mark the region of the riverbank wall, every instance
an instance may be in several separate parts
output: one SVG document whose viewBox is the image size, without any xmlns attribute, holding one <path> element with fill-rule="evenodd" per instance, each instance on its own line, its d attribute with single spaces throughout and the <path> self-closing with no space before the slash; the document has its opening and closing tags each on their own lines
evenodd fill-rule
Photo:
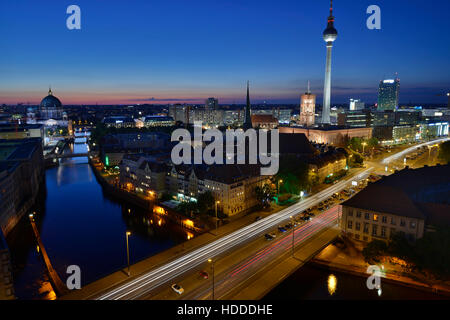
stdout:
<svg viewBox="0 0 450 320">
<path fill-rule="evenodd" d="M 189 218 L 180 214 L 176 212 L 172 209 L 168 207 L 161 204 L 154 200 L 147 200 L 137 195 L 121 189 L 112 185 L 105 179 L 94 165 L 91 159 L 89 159 L 89 163 L 99 184 L 101 185 L 104 192 L 108 195 L 116 199 L 119 199 L 126 202 L 143 209 L 151 212 L 155 212 L 154 207 L 159 206 L 163 208 L 165 214 L 163 216 L 172 222 L 181 226 L 186 229 L 193 231 L 198 234 L 206 232 L 206 228 L 204 224 L 197 224 L 198 226 L 185 223 Z M 157 211 L 155 214 L 159 214 Z"/>
</svg>

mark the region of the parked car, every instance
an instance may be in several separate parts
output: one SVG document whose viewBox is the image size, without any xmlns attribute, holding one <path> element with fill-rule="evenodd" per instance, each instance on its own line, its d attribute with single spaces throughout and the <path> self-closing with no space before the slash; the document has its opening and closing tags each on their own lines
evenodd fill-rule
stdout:
<svg viewBox="0 0 450 320">
<path fill-rule="evenodd" d="M 176 284 L 172 284 L 171 288 L 177 293 L 181 295 L 182 294 L 184 293 L 184 290 L 180 285 Z"/>
<path fill-rule="evenodd" d="M 281 232 L 286 232 L 287 231 L 284 227 L 280 226 L 279 225 L 278 230 Z"/>
<path fill-rule="evenodd" d="M 209 274 L 205 271 L 201 271 L 200 274 L 201 277 L 205 279 L 208 279 L 209 278 Z"/>
<path fill-rule="evenodd" d="M 274 238 L 271 234 L 265 234 L 265 239 L 270 241 L 271 240 L 275 239 Z"/>
</svg>

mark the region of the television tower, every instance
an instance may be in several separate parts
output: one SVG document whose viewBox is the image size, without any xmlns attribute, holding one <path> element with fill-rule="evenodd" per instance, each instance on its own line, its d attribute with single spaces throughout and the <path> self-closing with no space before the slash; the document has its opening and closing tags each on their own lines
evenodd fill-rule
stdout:
<svg viewBox="0 0 450 320">
<path fill-rule="evenodd" d="M 333 42 L 337 39 L 337 31 L 334 27 L 334 19 L 333 14 L 332 0 L 330 2 L 330 15 L 328 18 L 328 24 L 326 28 L 323 33 L 323 38 L 326 43 L 327 50 L 326 65 L 324 87 L 323 107 L 322 114 L 322 123 L 326 124 L 330 124 L 330 107 L 331 85 L 331 58 Z"/>
</svg>

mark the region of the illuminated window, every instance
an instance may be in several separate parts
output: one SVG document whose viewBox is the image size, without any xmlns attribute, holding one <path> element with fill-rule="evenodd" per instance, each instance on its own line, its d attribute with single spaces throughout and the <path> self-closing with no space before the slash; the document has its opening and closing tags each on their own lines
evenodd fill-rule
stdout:
<svg viewBox="0 0 450 320">
<path fill-rule="evenodd" d="M 379 215 L 375 214 L 373 216 L 373 221 L 378 221 L 378 216 Z"/>
</svg>

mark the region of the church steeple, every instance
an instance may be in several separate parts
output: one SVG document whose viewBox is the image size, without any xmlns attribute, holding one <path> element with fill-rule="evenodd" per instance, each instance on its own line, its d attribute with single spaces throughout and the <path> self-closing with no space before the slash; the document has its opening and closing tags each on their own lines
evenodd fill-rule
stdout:
<svg viewBox="0 0 450 320">
<path fill-rule="evenodd" d="M 247 96 L 245 112 L 244 124 L 243 126 L 244 130 L 246 130 L 252 128 L 251 113 L 251 107 L 249 93 L 249 81 L 247 81 Z"/>
<path fill-rule="evenodd" d="M 51 86 L 49 86 L 49 88 L 48 95 L 52 95 Z"/>
</svg>

